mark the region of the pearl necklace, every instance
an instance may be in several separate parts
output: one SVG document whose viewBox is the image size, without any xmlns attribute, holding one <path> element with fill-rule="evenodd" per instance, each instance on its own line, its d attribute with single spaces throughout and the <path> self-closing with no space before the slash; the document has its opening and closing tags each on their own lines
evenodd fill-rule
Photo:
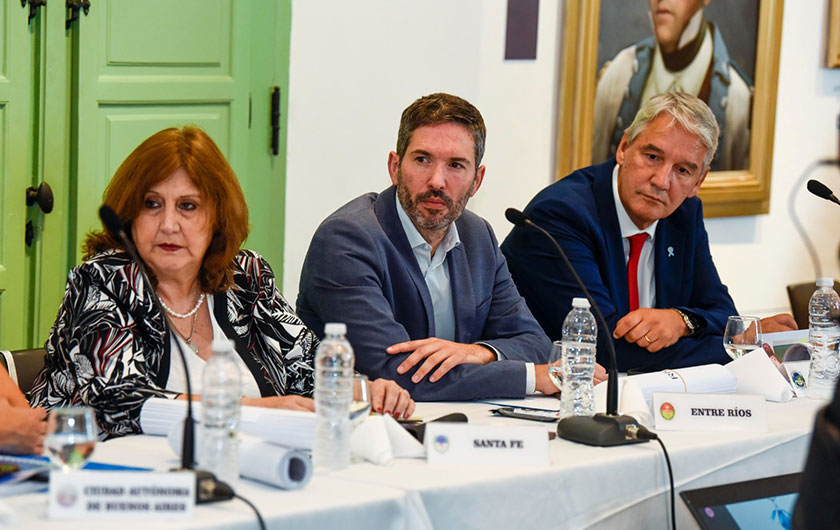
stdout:
<svg viewBox="0 0 840 530">
<path fill-rule="evenodd" d="M 160 299 L 161 304 L 167 312 L 174 317 L 184 319 L 194 315 L 198 310 L 202 304 L 205 298 L 205 294 L 201 293 L 196 304 L 189 312 L 185 313 L 179 313 L 174 311 L 166 305 L 166 304 L 161 297 Z"/>
</svg>

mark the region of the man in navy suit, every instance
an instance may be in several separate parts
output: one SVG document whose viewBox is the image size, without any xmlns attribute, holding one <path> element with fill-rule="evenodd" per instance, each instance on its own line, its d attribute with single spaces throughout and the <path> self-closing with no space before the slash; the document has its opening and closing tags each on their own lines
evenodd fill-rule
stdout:
<svg viewBox="0 0 840 530">
<path fill-rule="evenodd" d="M 521 397 L 536 390 L 552 394 L 558 391 L 548 378 L 546 365 L 552 345 L 531 314 L 512 281 L 492 229 L 485 220 L 465 210 L 466 203 L 479 189 L 486 171 L 480 164 L 484 152 L 485 127 L 479 110 L 461 98 L 445 94 L 433 94 L 417 100 L 402 113 L 396 151 L 389 154 L 388 169 L 393 185 L 380 194 L 368 193 L 349 202 L 327 218 L 313 236 L 302 271 L 297 306 L 298 314 L 316 334 L 322 335 L 324 323 L 332 321 L 347 322 L 349 339 L 355 350 L 357 370 L 373 377 L 393 378 L 417 400 L 461 400 L 491 397 Z"/>
<path fill-rule="evenodd" d="M 557 239 L 600 307 L 614 334 L 619 370 L 675 368 L 710 363 L 724 363 L 729 361 L 721 343 L 727 317 L 738 312 L 712 261 L 698 193 L 717 148 L 719 129 L 712 112 L 698 97 L 670 91 L 646 101 L 623 136 L 614 159 L 576 171 L 541 191 L 525 209 L 525 214 Z M 502 245 L 512 276 L 537 320 L 552 339 L 560 339 L 563 318 L 580 292 L 547 238 L 530 227 L 515 227 Z M 796 329 L 791 315 L 778 315 L 762 320 L 762 332 Z M 603 335 L 599 334 L 598 360 L 607 361 Z"/>
</svg>

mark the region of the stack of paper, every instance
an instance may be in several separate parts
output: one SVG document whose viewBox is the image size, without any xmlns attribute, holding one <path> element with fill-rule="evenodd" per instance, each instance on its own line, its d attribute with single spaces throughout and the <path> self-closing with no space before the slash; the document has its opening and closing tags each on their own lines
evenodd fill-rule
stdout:
<svg viewBox="0 0 840 530">
<path fill-rule="evenodd" d="M 251 435 L 270 442 L 292 448 L 311 449 L 314 435 L 315 413 L 309 412 L 241 406 L 240 432 Z M 186 414 L 186 400 L 171 400 L 160 398 L 150 398 L 143 406 L 140 420 L 143 433 L 153 435 L 167 435 L 174 424 L 183 420 Z M 201 402 L 193 402 L 193 416 L 200 424 L 201 412 Z"/>
<path fill-rule="evenodd" d="M 737 378 L 725 367 L 718 364 L 710 364 L 686 368 L 664 370 L 657 372 L 628 376 L 622 380 L 633 381 L 639 386 L 648 406 L 651 405 L 653 393 L 658 392 L 718 393 L 734 393 L 738 382 Z"/>
<path fill-rule="evenodd" d="M 18 470 L 0 476 L 0 497 L 15 495 L 46 489 L 46 481 L 31 480 L 38 475 L 46 476 L 51 468 L 50 461 L 44 457 L 36 456 L 19 456 L 0 454 L 0 465 L 13 466 Z"/>
</svg>

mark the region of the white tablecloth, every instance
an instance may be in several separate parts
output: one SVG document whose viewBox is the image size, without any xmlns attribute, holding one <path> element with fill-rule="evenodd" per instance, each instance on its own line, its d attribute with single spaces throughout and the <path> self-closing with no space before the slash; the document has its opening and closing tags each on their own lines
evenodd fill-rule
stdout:
<svg viewBox="0 0 840 530">
<path fill-rule="evenodd" d="M 316 475 L 302 491 L 285 491 L 242 479 L 236 492 L 257 505 L 269 528 L 310 528 L 314 529 L 343 528 L 377 528 L 397 530 L 428 527 L 424 510 L 410 505 L 408 495 L 398 489 L 372 484 L 350 484 L 345 480 Z M 17 520 L 13 528 L 76 529 L 80 528 L 110 530 L 149 529 L 151 524 L 156 529 L 215 528 L 257 529 L 258 525 L 252 509 L 238 500 L 233 500 L 197 506 L 194 519 L 189 521 L 55 521 L 47 519 L 47 499 L 45 493 L 33 493 L 0 500 L 12 509 Z M 147 467 L 162 471 L 177 467 L 179 463 L 164 437 L 130 436 L 98 444 L 91 459 L 98 462 Z"/>
<path fill-rule="evenodd" d="M 557 439 L 549 443 L 551 464 L 548 468 L 513 470 L 509 469 L 437 468 L 420 461 L 397 460 L 391 467 L 359 466 L 343 471 L 340 475 L 354 480 L 400 488 L 420 496 L 433 528 L 514 528 L 518 530 L 554 528 L 666 528 L 669 505 L 669 485 L 666 464 L 659 445 L 655 442 L 608 448 L 591 447 Z M 825 403 L 808 399 L 797 399 L 785 404 L 767 403 L 768 433 L 726 433 L 668 432 L 659 433 L 670 455 L 677 491 L 801 471 L 804 467 L 815 413 Z M 471 423 L 505 425 L 521 425 L 522 420 L 492 416 L 486 411 L 494 407 L 478 403 L 448 404 L 419 404 L 418 413 L 426 420 L 455 410 L 466 413 Z M 677 523 L 680 528 L 693 528 L 693 520 L 677 496 Z M 550 408 L 552 397 L 531 402 L 532 406 Z M 556 428 L 555 424 L 545 424 L 548 431 Z"/>
<path fill-rule="evenodd" d="M 660 446 L 653 443 L 598 449 L 558 439 L 550 442 L 551 466 L 525 469 L 430 466 L 420 459 L 396 459 L 390 467 L 356 464 L 343 471 L 316 475 L 304 490 L 287 492 L 243 480 L 238 491 L 257 505 L 270 527 L 299 528 L 389 528 L 394 529 L 539 528 L 667 528 L 668 476 Z M 670 454 L 678 491 L 799 471 L 803 470 L 814 417 L 822 402 L 798 398 L 786 404 L 767 403 L 769 423 L 768 433 L 659 433 Z M 178 463 L 164 439 L 136 435 L 99 444 L 93 456 L 96 461 L 170 469 Z M 252 511 L 237 500 L 197 507 L 194 521 L 153 523 L 160 528 L 257 528 Z M 15 512 L 20 528 L 79 528 L 80 522 L 46 520 L 46 495 L 30 494 L 1 500 Z M 464 412 L 475 424 L 522 425 L 524 420 L 494 417 L 487 411 L 494 406 L 481 403 L 419 403 L 416 414 L 428 420 L 455 411 Z M 677 497 L 678 526 L 683 529 L 695 527 L 689 515 Z M 552 397 L 529 400 L 532 406 L 553 406 Z M 86 528 L 114 528 L 115 522 L 85 523 Z M 140 521 L 118 524 L 121 530 L 149 525 Z M 547 431 L 555 429 L 555 424 L 544 424 Z"/>
</svg>

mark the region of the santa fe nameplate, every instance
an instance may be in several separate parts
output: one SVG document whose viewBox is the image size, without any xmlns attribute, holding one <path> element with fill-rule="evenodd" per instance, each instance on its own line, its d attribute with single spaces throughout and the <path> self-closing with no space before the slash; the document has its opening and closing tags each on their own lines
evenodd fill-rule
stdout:
<svg viewBox="0 0 840 530">
<path fill-rule="evenodd" d="M 428 463 L 453 465 L 512 466 L 545 466 L 549 464 L 548 451 L 548 435 L 546 429 L 540 426 L 530 426 L 512 427 L 471 425 L 460 423 L 433 422 L 426 425 L 425 438 Z"/>
</svg>

